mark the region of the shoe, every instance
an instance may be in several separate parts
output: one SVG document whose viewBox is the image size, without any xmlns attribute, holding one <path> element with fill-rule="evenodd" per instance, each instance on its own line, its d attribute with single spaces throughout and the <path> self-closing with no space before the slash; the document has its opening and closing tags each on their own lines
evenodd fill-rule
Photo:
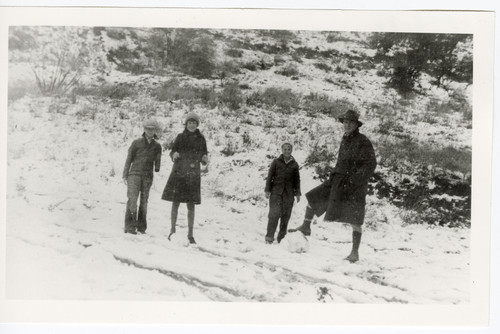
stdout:
<svg viewBox="0 0 500 334">
<path fill-rule="evenodd" d="M 137 231 L 138 233 L 143 235 L 146 234 L 146 231 Z"/>
<path fill-rule="evenodd" d="M 138 233 L 136 231 L 130 230 L 126 230 L 125 233 L 132 234 L 136 235 Z"/>
<path fill-rule="evenodd" d="M 269 237 L 265 237 L 265 240 L 266 244 L 272 244 L 274 242 L 274 238 Z"/>
<path fill-rule="evenodd" d="M 188 237 L 189 243 L 192 244 L 196 244 L 195 239 L 192 237 Z"/>
<path fill-rule="evenodd" d="M 288 229 L 288 232 L 295 232 L 299 231 L 305 235 L 306 236 L 310 236 L 311 234 L 311 229 L 302 225 L 296 228 Z"/>
</svg>

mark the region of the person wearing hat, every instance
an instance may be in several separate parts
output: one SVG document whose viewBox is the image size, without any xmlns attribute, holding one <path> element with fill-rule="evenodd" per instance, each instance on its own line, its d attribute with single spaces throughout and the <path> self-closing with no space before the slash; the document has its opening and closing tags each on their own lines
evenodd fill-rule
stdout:
<svg viewBox="0 0 500 334">
<path fill-rule="evenodd" d="M 172 148 L 170 155 L 174 164 L 170 175 L 162 195 L 162 199 L 168 201 L 172 202 L 171 213 L 171 230 L 168 239 L 176 232 L 176 224 L 180 203 L 186 203 L 188 212 L 188 239 L 191 244 L 196 244 L 193 234 L 195 212 L 195 205 L 201 203 L 201 193 L 200 189 L 201 181 L 201 169 L 200 164 L 206 165 L 208 161 L 206 140 L 199 130 L 200 118 L 194 113 L 189 113 L 186 117 L 184 122 L 185 128 L 183 132 L 177 135 Z"/>
<path fill-rule="evenodd" d="M 147 209 L 149 193 L 153 180 L 153 170 L 159 173 L 161 162 L 162 146 L 154 139 L 158 139 L 156 132 L 158 129 L 158 123 L 151 119 L 144 122 L 144 132 L 141 138 L 134 140 L 128 150 L 128 153 L 123 172 L 123 178 L 124 182 L 127 186 L 127 195 L 128 199 L 126 208 L 125 223 L 125 233 L 137 234 L 137 232 L 144 234 L 147 228 Z M 140 200 L 139 209 L 137 206 L 137 201 L 140 195 Z"/>
<path fill-rule="evenodd" d="M 353 110 L 349 110 L 338 119 L 343 124 L 344 132 L 340 146 L 336 165 L 328 180 L 305 194 L 308 203 L 303 224 L 296 228 L 288 230 L 291 232 L 301 231 L 306 236 L 311 235 L 311 222 L 314 216 L 318 217 L 325 214 L 324 221 L 332 221 L 348 223 L 352 226 L 352 251 L 345 259 L 351 262 L 359 261 L 359 247 L 361 240 L 362 230 L 361 226 L 364 222 L 366 197 L 369 179 L 375 170 L 377 164 L 373 147 L 369 139 L 358 131 L 362 124 L 357 113 Z"/>
</svg>

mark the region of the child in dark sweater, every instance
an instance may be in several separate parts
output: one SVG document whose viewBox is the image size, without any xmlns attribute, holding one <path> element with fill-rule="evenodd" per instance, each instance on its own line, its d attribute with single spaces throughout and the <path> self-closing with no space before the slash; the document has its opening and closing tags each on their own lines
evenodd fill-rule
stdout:
<svg viewBox="0 0 500 334">
<path fill-rule="evenodd" d="M 278 243 L 285 237 L 294 202 L 294 196 L 299 203 L 301 194 L 300 187 L 300 183 L 299 166 L 291 154 L 293 149 L 291 143 L 284 143 L 282 146 L 282 153 L 278 158 L 273 160 L 269 170 L 265 188 L 266 197 L 269 198 L 269 209 L 267 231 L 265 238 L 266 243 L 270 244 L 274 242 L 274 236 L 278 225 L 278 221 L 280 221 L 277 239 Z"/>
</svg>

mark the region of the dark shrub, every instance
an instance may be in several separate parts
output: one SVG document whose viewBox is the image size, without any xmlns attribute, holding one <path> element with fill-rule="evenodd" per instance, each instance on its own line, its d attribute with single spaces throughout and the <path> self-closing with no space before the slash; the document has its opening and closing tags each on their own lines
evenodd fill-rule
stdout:
<svg viewBox="0 0 500 334">
<path fill-rule="evenodd" d="M 243 97 L 241 91 L 241 90 L 237 83 L 233 83 L 226 85 L 220 94 L 219 99 L 219 101 L 225 105 L 231 110 L 235 110 L 239 109 L 243 101 Z"/>
<path fill-rule="evenodd" d="M 126 38 L 126 34 L 122 28 L 106 28 L 106 32 L 108 37 L 112 39 L 119 40 L 123 40 Z"/>
<path fill-rule="evenodd" d="M 241 58 L 243 55 L 243 50 L 239 49 L 232 48 L 225 51 L 226 56 L 227 55 L 234 58 Z"/>
<path fill-rule="evenodd" d="M 81 85 L 77 87 L 72 92 L 77 95 L 88 96 L 92 96 L 100 98 L 105 98 L 116 99 L 120 100 L 128 97 L 131 98 L 137 96 L 137 90 L 132 83 L 102 83 L 104 84 L 85 86 Z"/>
<path fill-rule="evenodd" d="M 332 70 L 331 66 L 328 65 L 324 63 L 319 62 L 321 63 L 316 63 L 313 65 L 317 68 L 322 70 L 326 72 L 330 72 Z"/>
<path fill-rule="evenodd" d="M 370 185 L 369 193 L 376 193 L 379 198 L 388 198 L 392 203 L 410 211 L 402 217 L 405 222 L 411 224 L 424 224 L 454 227 L 469 227 L 471 216 L 471 179 L 460 177 L 451 172 L 421 164 L 404 164 L 395 165 L 391 170 L 376 171 L 373 177 L 374 182 Z"/>
<path fill-rule="evenodd" d="M 141 59 L 140 55 L 140 51 L 136 49 L 129 49 L 126 45 L 122 45 L 115 49 L 110 49 L 107 54 L 107 60 L 115 64 L 116 64 L 118 70 L 135 74 L 141 74 L 146 72 L 146 65 Z"/>
<path fill-rule="evenodd" d="M 292 63 L 290 63 L 286 65 L 281 69 L 276 71 L 275 73 L 278 74 L 288 77 L 297 76 L 300 74 L 296 65 Z"/>
<path fill-rule="evenodd" d="M 248 97 L 246 101 L 248 105 L 259 106 L 257 107 L 277 108 L 281 112 L 285 113 L 289 113 L 293 111 L 298 109 L 300 104 L 300 97 L 290 89 L 286 89 L 274 87 L 270 87 L 262 92 L 255 92 Z"/>
</svg>

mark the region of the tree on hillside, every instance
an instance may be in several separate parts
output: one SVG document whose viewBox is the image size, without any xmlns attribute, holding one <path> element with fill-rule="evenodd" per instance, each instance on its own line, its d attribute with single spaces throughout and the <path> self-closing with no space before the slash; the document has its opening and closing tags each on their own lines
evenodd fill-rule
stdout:
<svg viewBox="0 0 500 334">
<path fill-rule="evenodd" d="M 210 78 L 215 70 L 215 46 L 212 38 L 202 31 L 195 29 L 174 29 L 167 40 L 167 62 L 179 70 L 187 74 L 200 78 Z"/>
<path fill-rule="evenodd" d="M 16 51 L 14 50 L 24 51 L 32 49 L 37 45 L 35 37 L 36 35 L 36 28 L 32 27 L 24 27 L 14 26 L 9 28 L 9 41 L 8 43 L 9 51 Z"/>
<path fill-rule="evenodd" d="M 472 35 L 458 34 L 434 34 L 412 33 L 374 33 L 370 39 L 370 44 L 377 50 L 376 58 L 392 70 L 388 84 L 404 95 L 414 90 L 416 84 L 422 73 L 427 73 L 433 77 L 435 85 L 441 86 L 445 79 L 454 80 L 468 83 L 472 83 Z"/>
<path fill-rule="evenodd" d="M 137 74 L 144 73 L 161 73 L 166 67 L 170 67 L 183 73 L 199 78 L 210 78 L 213 74 L 216 68 L 215 59 L 215 45 L 212 37 L 205 31 L 198 29 L 183 29 L 156 28 L 146 31 L 146 33 L 140 36 L 131 37 L 129 42 L 124 41 L 122 44 L 108 51 L 108 59 L 112 62 L 116 64 L 119 70 Z"/>
</svg>

